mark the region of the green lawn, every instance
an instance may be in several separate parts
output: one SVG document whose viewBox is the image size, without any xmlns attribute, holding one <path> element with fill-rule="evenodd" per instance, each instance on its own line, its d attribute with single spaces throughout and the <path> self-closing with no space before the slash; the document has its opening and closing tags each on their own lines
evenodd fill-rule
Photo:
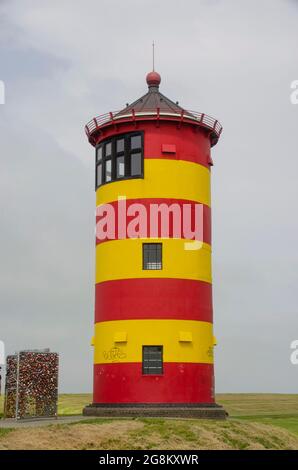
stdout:
<svg viewBox="0 0 298 470">
<path fill-rule="evenodd" d="M 288 395 L 290 394 L 219 394 L 217 397 L 217 402 L 225 407 L 229 414 L 231 419 L 243 420 L 253 422 L 258 422 L 275 426 L 278 426 L 298 435 L 298 394 Z"/>
<path fill-rule="evenodd" d="M 298 416 L 286 415 L 273 415 L 269 417 L 267 416 L 255 415 L 257 416 L 244 416 L 235 418 L 242 421 L 257 422 L 271 425 L 281 427 L 297 435 L 298 435 Z"/>
<path fill-rule="evenodd" d="M 273 415 L 290 414 L 298 416 L 298 394 L 217 394 L 217 402 L 225 407 L 231 416 L 240 416 Z"/>
<path fill-rule="evenodd" d="M 92 394 L 59 394 L 58 411 L 58 415 L 75 415 L 82 414 L 83 407 L 93 402 L 92 401 Z"/>
</svg>

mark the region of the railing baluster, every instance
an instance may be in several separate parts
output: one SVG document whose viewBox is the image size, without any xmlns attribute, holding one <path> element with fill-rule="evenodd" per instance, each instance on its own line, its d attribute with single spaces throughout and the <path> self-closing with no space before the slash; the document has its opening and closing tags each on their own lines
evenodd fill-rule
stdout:
<svg viewBox="0 0 298 470">
<path fill-rule="evenodd" d="M 195 121 L 214 131 L 219 138 L 222 132 L 222 126 L 218 121 L 204 113 L 200 113 L 195 111 L 183 110 L 181 112 L 166 113 L 168 112 L 161 112 L 159 107 L 154 109 L 141 111 L 137 112 L 133 109 L 131 110 L 130 115 L 127 115 L 124 119 L 130 119 L 136 122 L 136 116 L 149 115 L 156 116 L 157 120 L 168 115 L 172 117 L 176 117 L 177 115 L 177 120 L 179 120 L 179 126 L 181 126 L 184 120 L 190 120 Z M 117 119 L 121 120 L 122 116 L 121 115 L 117 116 L 120 111 L 114 111 L 98 116 L 94 118 L 86 124 L 85 129 L 88 139 L 92 134 L 92 133 L 97 131 L 97 129 L 106 124 L 110 122 L 115 123 Z M 126 113 L 121 113 L 124 115 Z"/>
</svg>

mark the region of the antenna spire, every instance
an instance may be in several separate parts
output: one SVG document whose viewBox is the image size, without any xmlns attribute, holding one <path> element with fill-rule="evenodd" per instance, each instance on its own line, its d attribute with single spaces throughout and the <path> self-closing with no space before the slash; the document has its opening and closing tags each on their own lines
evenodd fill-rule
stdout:
<svg viewBox="0 0 298 470">
<path fill-rule="evenodd" d="M 152 47 L 152 53 L 153 65 L 153 69 L 152 69 L 154 72 L 155 60 L 155 48 L 154 50 L 155 46 L 154 42 L 153 40 Z"/>
</svg>

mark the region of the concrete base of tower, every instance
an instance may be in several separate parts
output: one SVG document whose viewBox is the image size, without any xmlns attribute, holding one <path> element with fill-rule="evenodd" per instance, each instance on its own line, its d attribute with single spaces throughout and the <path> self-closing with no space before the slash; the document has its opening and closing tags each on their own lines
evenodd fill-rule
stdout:
<svg viewBox="0 0 298 470">
<path fill-rule="evenodd" d="M 129 417 L 133 418 L 140 417 L 159 417 L 201 419 L 214 419 L 223 420 L 227 418 L 228 414 L 223 407 L 214 403 L 210 404 L 172 403 L 167 404 L 161 403 L 132 403 L 118 404 L 114 403 L 96 404 L 97 403 L 86 406 L 83 410 L 83 415 L 86 416 L 109 417 Z"/>
</svg>

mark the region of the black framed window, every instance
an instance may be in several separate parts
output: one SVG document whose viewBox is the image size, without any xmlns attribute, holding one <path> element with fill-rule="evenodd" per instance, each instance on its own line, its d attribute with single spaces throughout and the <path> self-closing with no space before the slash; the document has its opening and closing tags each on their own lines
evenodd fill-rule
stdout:
<svg viewBox="0 0 298 470">
<path fill-rule="evenodd" d="M 116 179 L 120 179 L 124 177 L 125 175 L 125 159 L 124 155 L 122 156 L 117 156 L 116 159 Z"/>
<path fill-rule="evenodd" d="M 142 154 L 139 152 L 135 153 L 132 153 L 130 159 L 131 157 L 131 176 L 135 176 L 141 174 L 142 162 Z"/>
<path fill-rule="evenodd" d="M 107 159 L 107 157 L 104 162 L 104 182 L 110 182 L 112 179 L 112 162 L 111 158 Z"/>
<path fill-rule="evenodd" d="M 98 185 L 101 185 L 102 183 L 102 163 L 101 163 L 96 166 L 96 180 Z"/>
<path fill-rule="evenodd" d="M 96 149 L 96 189 L 103 184 L 127 178 L 138 178 L 143 177 L 143 132 L 134 132 L 120 135 L 119 135 L 101 142 Z"/>
<path fill-rule="evenodd" d="M 143 246 L 143 270 L 161 270 L 162 268 L 162 243 L 144 243 Z"/>
<path fill-rule="evenodd" d="M 163 375 L 163 346 L 143 346 L 142 363 L 142 373 L 148 375 Z"/>
</svg>

